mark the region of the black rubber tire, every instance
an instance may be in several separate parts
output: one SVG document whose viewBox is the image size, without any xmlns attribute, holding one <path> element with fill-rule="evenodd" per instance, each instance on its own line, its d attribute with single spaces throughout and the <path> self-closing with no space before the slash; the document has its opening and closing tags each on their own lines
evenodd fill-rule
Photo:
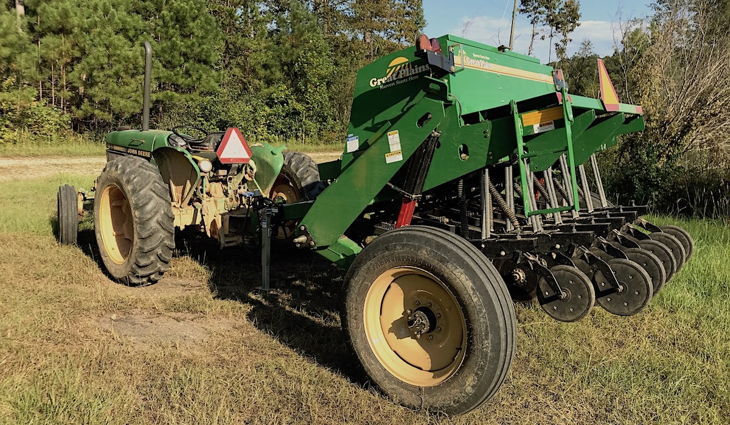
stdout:
<svg viewBox="0 0 730 425">
<path fill-rule="evenodd" d="M 97 180 L 94 207 L 95 234 L 102 260 L 108 273 L 119 282 L 132 286 L 145 286 L 153 284 L 160 280 L 169 267 L 175 246 L 174 235 L 174 217 L 172 213 L 170 193 L 159 172 L 158 168 L 142 158 L 124 156 L 109 161 Z M 103 190 L 109 185 L 114 185 L 122 191 L 129 202 L 133 218 L 133 229 L 134 237 L 130 251 L 124 262 L 118 264 L 111 260 L 103 242 L 99 226 L 99 211 Z"/>
<path fill-rule="evenodd" d="M 562 290 L 566 293 L 567 297 L 563 299 L 555 299 L 548 302 L 545 298 L 545 292 L 553 292 L 545 279 L 541 278 L 538 284 L 540 291 L 537 291 L 537 295 L 541 308 L 551 317 L 556 320 L 564 322 L 574 322 L 579 320 L 586 316 L 595 303 L 595 290 L 590 278 L 582 271 L 577 267 L 566 265 L 557 265 L 549 268 Z"/>
<path fill-rule="evenodd" d="M 653 287 L 653 295 L 656 295 L 663 286 L 667 279 L 667 275 L 661 260 L 655 255 L 649 251 L 639 248 L 625 248 L 624 252 L 630 260 L 638 264 L 648 273 L 651 278 Z"/>
<path fill-rule="evenodd" d="M 397 402 L 409 407 L 442 412 L 448 414 L 461 414 L 474 409 L 494 395 L 505 379 L 512 360 L 515 346 L 515 319 L 514 307 L 504 282 L 491 262 L 477 249 L 467 241 L 444 230 L 423 226 L 408 226 L 388 232 L 377 238 L 360 253 L 350 267 L 345 278 L 346 294 L 343 324 L 348 332 L 351 346 L 367 373 L 382 391 Z M 464 360 L 452 376 L 437 385 L 424 387 L 411 385 L 395 377 L 378 360 L 367 338 L 364 323 L 364 311 L 365 297 L 375 279 L 387 270 L 405 265 L 429 272 L 446 285 L 461 307 L 467 328 L 467 344 Z"/>
<path fill-rule="evenodd" d="M 677 261 L 677 271 L 679 271 L 687 260 L 687 255 L 683 245 L 678 238 L 668 233 L 664 232 L 654 232 L 649 234 L 649 237 L 653 240 L 655 240 L 662 243 L 666 246 L 671 250 L 674 256 Z"/>
<path fill-rule="evenodd" d="M 316 163 L 312 158 L 305 154 L 297 152 L 284 151 L 283 155 L 284 159 L 284 163 L 279 175 L 273 185 L 269 197 L 274 198 L 274 188 L 278 185 L 282 183 L 292 188 L 296 191 L 297 201 L 313 200 L 325 189 L 325 185 L 320 179 L 319 171 Z M 284 223 L 276 223 L 274 227 L 273 247 L 276 251 L 283 252 L 294 247 L 291 243 L 298 221 L 289 221 Z M 295 201 L 287 200 L 286 203 L 290 203 Z"/>
<path fill-rule="evenodd" d="M 301 193 L 305 200 L 313 200 L 324 190 L 325 186 L 323 182 L 321 182 L 318 168 L 316 162 L 306 154 L 297 152 L 286 151 L 283 153 L 284 159 L 284 163 L 281 172 L 297 190 Z"/>
<path fill-rule="evenodd" d="M 685 249 L 687 259 L 689 259 L 693 253 L 694 249 L 694 242 L 692 237 L 686 230 L 681 227 L 673 225 L 666 225 L 662 226 L 659 226 L 663 231 L 672 235 L 676 237 L 682 244 Z"/>
<path fill-rule="evenodd" d="M 628 291 L 622 293 L 602 294 L 598 288 L 601 282 L 605 282 L 601 272 L 597 272 L 595 277 L 596 287 L 596 303 L 610 313 L 621 316 L 629 316 L 637 314 L 647 306 L 653 296 L 653 287 L 650 276 L 640 265 L 630 260 L 619 258 L 614 258 L 607 263 L 617 274 L 618 281 L 622 283 L 626 281 L 631 282 L 633 286 L 629 289 L 636 292 L 639 297 L 639 302 L 634 304 L 628 305 L 627 301 L 633 301 L 633 295 Z M 627 280 L 627 276 L 619 274 L 618 270 L 630 270 L 631 275 L 631 280 Z"/>
<path fill-rule="evenodd" d="M 71 185 L 64 185 L 59 187 L 57 194 L 57 233 L 58 241 L 62 244 L 69 245 L 73 245 L 77 244 L 78 236 L 79 222 L 77 190 Z"/>
<path fill-rule="evenodd" d="M 638 241 L 640 248 L 653 253 L 662 261 L 667 276 L 665 281 L 665 285 L 673 276 L 677 270 L 677 261 L 671 249 L 664 244 L 658 241 L 650 239 L 647 239 Z"/>
</svg>

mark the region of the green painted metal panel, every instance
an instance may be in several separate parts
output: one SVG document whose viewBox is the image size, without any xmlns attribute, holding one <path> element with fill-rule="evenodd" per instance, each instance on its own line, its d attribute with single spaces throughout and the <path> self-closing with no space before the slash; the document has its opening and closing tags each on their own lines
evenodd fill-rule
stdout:
<svg viewBox="0 0 730 425">
<path fill-rule="evenodd" d="M 623 112 L 600 120 L 583 133 L 581 136 L 577 137 L 574 144 L 575 148 L 575 156 L 576 164 L 584 164 L 590 157 L 595 152 L 605 149 L 610 141 L 614 137 L 624 120 Z"/>
<path fill-rule="evenodd" d="M 599 99 L 591 98 L 573 94 L 570 94 L 573 103 L 573 107 L 578 108 L 600 110 L 605 110 L 603 104 Z"/>
<path fill-rule="evenodd" d="M 317 252 L 335 264 L 339 268 L 345 270 L 348 268 L 356 256 L 358 254 L 363 250 L 357 243 L 346 237 L 344 236 L 338 238 L 336 242 L 324 249 L 318 250 Z"/>
<path fill-rule="evenodd" d="M 424 190 L 428 190 L 482 168 L 488 163 L 491 134 L 491 124 L 488 120 L 475 125 L 462 126 L 458 116 L 458 110 L 453 107 L 447 110 L 447 115 L 443 122 L 438 129 L 441 134 L 440 140 L 424 183 Z M 464 157 L 460 154 L 465 152 L 469 153 Z"/>
<path fill-rule="evenodd" d="M 324 181 L 329 180 L 335 179 L 339 174 L 341 170 L 341 159 L 331 161 L 318 164 L 318 170 L 320 175 L 320 179 Z"/>
<path fill-rule="evenodd" d="M 529 159 L 532 172 L 543 171 L 553 165 L 563 153 L 567 153 L 567 137 L 563 119 L 555 125 L 559 127 L 554 130 L 536 135 L 526 143 L 527 150 Z M 575 141 L 591 124 L 595 119 L 595 111 L 587 111 L 575 117 L 572 127 L 572 136 Z"/>
<path fill-rule="evenodd" d="M 254 178 L 255 183 L 264 195 L 268 194 L 276 179 L 280 173 L 284 163 L 282 152 L 285 148 L 285 146 L 275 147 L 266 143 L 257 143 L 250 146 L 252 153 L 251 159 L 256 168 L 256 172 Z"/>
<path fill-rule="evenodd" d="M 600 99 L 590 98 L 573 94 L 571 94 L 570 97 L 575 108 L 593 109 L 601 111 L 606 111 L 604 104 Z M 636 105 L 619 103 L 617 112 L 622 112 L 630 114 L 641 114 L 643 113 L 640 107 Z"/>
<path fill-rule="evenodd" d="M 617 134 L 625 134 L 635 132 L 643 131 L 645 128 L 645 121 L 643 117 L 634 115 L 636 116 L 631 116 L 627 118 L 619 129 Z"/>
<path fill-rule="evenodd" d="M 167 140 L 171 132 L 160 130 L 149 130 L 145 131 L 139 130 L 122 130 L 108 133 L 105 138 L 106 144 L 126 148 L 135 149 L 141 151 L 151 152 L 163 146 L 167 146 Z"/>
<path fill-rule="evenodd" d="M 395 150 L 392 136 L 388 136 L 387 132 L 380 132 L 381 136 L 374 140 L 370 140 L 367 147 L 351 165 L 345 168 L 337 179 L 321 193 L 301 223 L 318 246 L 328 246 L 336 242 L 383 188 L 443 119 L 444 115 L 444 104 L 439 100 L 426 96 L 422 93 L 422 97 L 388 128 L 388 131 L 398 131 L 399 145 Z M 420 127 L 416 124 L 425 114 L 431 114 L 431 119 Z M 400 150 L 401 160 L 391 154 Z"/>
<path fill-rule="evenodd" d="M 428 83 L 424 77 L 429 76 L 429 68 L 425 61 L 415 55 L 415 46 L 385 56 L 360 69 L 356 78 L 348 134 L 351 141 L 349 145 L 343 137 L 344 151 L 340 165 L 343 170 L 348 167 L 353 160 L 367 150 L 371 143 L 375 141 L 378 131 L 389 127 L 389 123 L 397 120 L 422 97 Z"/>
<path fill-rule="evenodd" d="M 520 101 L 555 92 L 551 66 L 542 65 L 533 58 L 507 51 L 501 52 L 496 48 L 454 36 L 448 35 L 441 38 L 441 45 L 454 53 L 456 68 L 456 72 L 446 77 L 450 90 L 450 94 L 458 99 L 462 114 L 467 114 L 506 105 L 512 100 Z"/>
</svg>

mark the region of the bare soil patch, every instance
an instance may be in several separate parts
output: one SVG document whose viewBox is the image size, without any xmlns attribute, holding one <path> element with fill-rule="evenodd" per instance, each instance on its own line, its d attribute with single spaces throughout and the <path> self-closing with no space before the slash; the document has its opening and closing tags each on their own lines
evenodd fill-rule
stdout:
<svg viewBox="0 0 730 425">
<path fill-rule="evenodd" d="M 97 326 L 103 331 L 110 333 L 114 338 L 137 345 L 148 346 L 161 344 L 189 348 L 199 345 L 212 336 L 230 331 L 233 327 L 233 322 L 229 320 L 217 320 L 209 318 L 202 314 L 182 313 L 166 313 L 162 315 L 156 315 L 148 311 L 139 311 L 131 313 L 113 314 L 97 319 Z"/>
<path fill-rule="evenodd" d="M 26 158 L 18 157 L 0 158 L 0 182 L 24 180 L 47 177 L 62 173 L 68 174 L 95 175 L 100 173 L 104 166 L 105 162 L 105 157 L 101 156 L 93 157 L 42 157 Z"/>
</svg>

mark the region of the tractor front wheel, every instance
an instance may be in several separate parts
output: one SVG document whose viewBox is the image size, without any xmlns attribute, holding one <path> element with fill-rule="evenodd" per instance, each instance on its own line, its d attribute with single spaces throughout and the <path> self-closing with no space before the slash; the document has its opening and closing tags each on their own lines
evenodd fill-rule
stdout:
<svg viewBox="0 0 730 425">
<path fill-rule="evenodd" d="M 133 286 L 143 286 L 156 283 L 168 268 L 174 247 L 174 219 L 171 208 L 170 194 L 157 168 L 143 159 L 134 157 L 121 157 L 108 162 L 97 181 L 94 209 L 95 234 L 102 260 L 109 274 L 118 281 Z"/>
<path fill-rule="evenodd" d="M 57 232 L 58 240 L 61 244 L 72 245 L 76 244 L 78 239 L 79 219 L 78 194 L 75 187 L 68 185 L 64 185 L 59 187 L 57 194 Z"/>
<path fill-rule="evenodd" d="M 473 409 L 494 395 L 504 380 L 512 360 L 515 343 L 515 313 L 505 283 L 489 260 L 464 239 L 443 230 L 421 226 L 409 226 L 388 232 L 376 239 L 360 253 L 348 271 L 344 323 L 348 331 L 351 345 L 369 376 L 389 396 L 404 405 L 452 414 L 461 414 Z"/>
</svg>

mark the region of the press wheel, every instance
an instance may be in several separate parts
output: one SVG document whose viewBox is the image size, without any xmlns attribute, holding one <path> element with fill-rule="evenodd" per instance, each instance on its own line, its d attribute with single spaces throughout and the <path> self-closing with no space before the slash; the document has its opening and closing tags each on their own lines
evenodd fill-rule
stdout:
<svg viewBox="0 0 730 425">
<path fill-rule="evenodd" d="M 559 321 L 572 322 L 579 320 L 587 315 L 595 302 L 595 294 L 593 285 L 588 276 L 576 267 L 565 265 L 555 265 L 550 270 L 561 288 L 562 294 L 555 294 L 545 278 L 541 278 L 538 284 L 539 290 L 537 294 L 542 309 L 551 317 Z"/>
<path fill-rule="evenodd" d="M 668 233 L 662 232 L 654 232 L 648 236 L 653 240 L 659 241 L 668 247 L 672 252 L 677 262 L 677 271 L 680 270 L 683 265 L 686 261 L 687 255 L 683 246 L 681 242 L 674 236 Z"/>
<path fill-rule="evenodd" d="M 653 288 L 650 276 L 641 266 L 630 260 L 616 258 L 607 262 L 618 280 L 620 286 L 617 290 L 612 288 L 602 271 L 597 270 L 593 278 L 598 288 L 611 288 L 606 290 L 600 290 L 597 294 L 596 302 L 610 313 L 622 316 L 628 316 L 636 314 L 647 306 L 653 295 Z"/>
<path fill-rule="evenodd" d="M 664 232 L 674 236 L 680 241 L 685 249 L 686 254 L 688 259 L 692 255 L 694 248 L 694 242 L 690 234 L 686 230 L 681 227 L 672 225 L 666 225 L 662 226 L 659 226 L 662 230 Z"/>
<path fill-rule="evenodd" d="M 667 275 L 663 265 L 659 258 L 649 251 L 639 248 L 627 248 L 623 250 L 629 259 L 640 265 L 649 275 L 651 277 L 653 289 L 653 293 L 656 294 L 666 281 Z"/>
<path fill-rule="evenodd" d="M 648 240 L 642 240 L 638 242 L 640 248 L 650 252 L 656 256 L 661 261 L 666 273 L 665 283 L 668 282 L 677 270 L 677 262 L 674 255 L 671 250 L 671 249 L 659 241 L 647 239 Z"/>
</svg>

